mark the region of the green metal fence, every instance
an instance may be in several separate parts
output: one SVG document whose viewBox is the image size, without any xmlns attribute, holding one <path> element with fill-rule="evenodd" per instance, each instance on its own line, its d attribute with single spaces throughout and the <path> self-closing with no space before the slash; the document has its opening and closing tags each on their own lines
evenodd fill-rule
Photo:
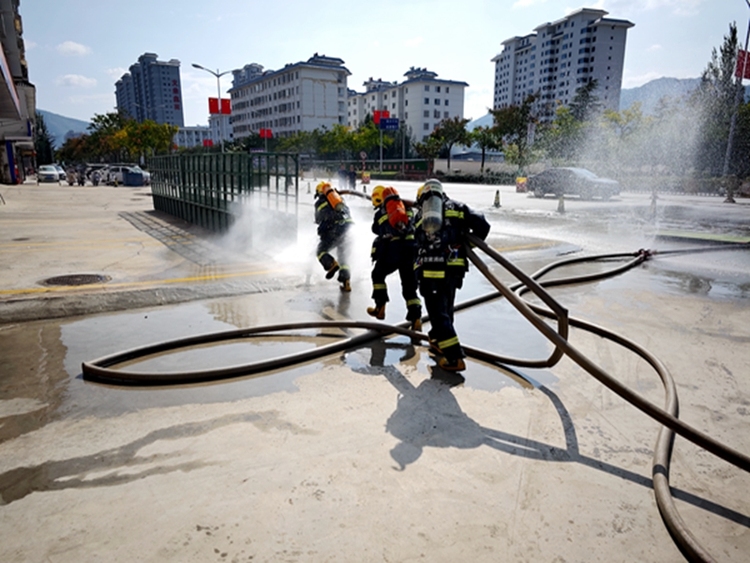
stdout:
<svg viewBox="0 0 750 563">
<path fill-rule="evenodd" d="M 286 218 L 283 223 L 292 224 L 289 215 L 296 217 L 299 186 L 299 168 L 298 155 L 290 153 L 218 153 L 214 154 L 157 156 L 150 159 L 148 164 L 151 174 L 151 189 L 155 209 L 214 231 L 224 231 L 230 227 L 242 212 L 243 204 L 250 204 Z"/>
</svg>

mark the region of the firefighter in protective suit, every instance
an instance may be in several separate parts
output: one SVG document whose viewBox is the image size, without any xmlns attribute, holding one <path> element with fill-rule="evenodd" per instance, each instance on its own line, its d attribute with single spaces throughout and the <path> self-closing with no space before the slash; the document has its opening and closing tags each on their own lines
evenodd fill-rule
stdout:
<svg viewBox="0 0 750 563">
<path fill-rule="evenodd" d="M 386 304 L 389 300 L 386 277 L 397 270 L 401 279 L 402 294 L 407 306 L 406 319 L 411 322 L 411 330 L 421 331 L 422 327 L 421 318 L 422 314 L 421 301 L 417 294 L 417 285 L 414 269 L 414 232 L 411 208 L 407 210 L 395 188 L 379 185 L 372 189 L 371 200 L 375 210 L 372 231 L 376 236 L 372 246 L 371 257 L 374 264 L 371 276 L 373 287 L 372 297 L 375 303 L 374 307 L 367 307 L 367 313 L 378 319 L 384 319 Z"/>
<path fill-rule="evenodd" d="M 326 271 L 326 279 L 332 279 L 338 272 L 338 281 L 343 292 L 351 292 L 350 276 L 348 261 L 349 249 L 348 231 L 353 222 L 348 208 L 336 190 L 327 182 L 321 182 L 316 186 L 315 219 L 319 241 L 317 252 L 317 259 Z M 338 261 L 329 253 L 335 247 L 338 251 Z"/>
<path fill-rule="evenodd" d="M 454 306 L 456 291 L 462 287 L 463 279 L 468 269 L 466 234 L 471 233 L 483 240 L 488 236 L 490 226 L 482 214 L 474 211 L 464 204 L 447 198 L 439 181 L 432 179 L 419 188 L 417 195 L 418 212 L 415 218 L 415 235 L 417 255 L 415 265 L 420 292 L 424 300 L 431 327 L 428 333 L 431 348 L 441 356 L 438 360 L 438 366 L 449 371 L 465 370 L 464 353 L 454 328 Z"/>
</svg>

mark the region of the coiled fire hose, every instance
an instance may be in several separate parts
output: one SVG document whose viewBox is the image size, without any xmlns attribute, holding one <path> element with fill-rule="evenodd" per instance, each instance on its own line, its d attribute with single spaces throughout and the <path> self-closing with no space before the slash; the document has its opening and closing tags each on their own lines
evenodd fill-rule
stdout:
<svg viewBox="0 0 750 563">
<path fill-rule="evenodd" d="M 565 355 L 611 390 L 662 425 L 655 445 L 652 468 L 652 478 L 657 504 L 667 527 L 681 551 L 690 561 L 713 561 L 712 557 L 697 541 L 676 510 L 669 485 L 669 466 L 675 433 L 745 471 L 750 471 L 750 457 L 721 444 L 709 436 L 689 426 L 678 418 L 678 403 L 675 384 L 664 365 L 651 354 L 633 342 L 608 330 L 569 316 L 567 311 L 543 288 L 592 281 L 621 273 L 642 263 L 656 253 L 643 250 L 633 253 L 623 253 L 571 258 L 551 264 L 531 275 L 526 274 L 480 239 L 470 235 L 469 242 L 515 276 L 520 282 L 508 288 L 494 276 L 472 249 L 468 250 L 468 257 L 498 291 L 456 305 L 457 311 L 503 296 L 540 332 L 555 346 L 549 358 L 542 360 L 530 360 L 505 357 L 464 345 L 467 356 L 493 364 L 536 368 L 553 366 Z M 427 335 L 409 330 L 407 321 L 396 325 L 364 321 L 311 321 L 246 328 L 201 335 L 136 348 L 82 363 L 83 377 L 88 380 L 131 385 L 157 385 L 219 380 L 261 373 L 334 354 L 392 334 L 402 334 L 414 339 L 427 340 Z M 116 365 L 155 354 L 200 345 L 282 332 L 314 328 L 360 328 L 367 332 L 308 350 L 248 364 L 181 373 L 143 372 L 112 369 Z M 661 379 L 665 390 L 665 404 L 663 409 L 644 399 L 607 374 L 572 346 L 567 340 L 568 330 L 571 325 L 610 340 L 637 354 L 653 367 Z M 561 267 L 581 262 L 630 258 L 627 263 L 605 272 L 541 282 L 537 281 L 548 273 Z M 547 308 L 526 302 L 520 295 L 532 291 Z M 557 332 L 543 318 L 556 319 L 558 327 Z M 693 249 L 697 252 L 709 249 Z"/>
</svg>

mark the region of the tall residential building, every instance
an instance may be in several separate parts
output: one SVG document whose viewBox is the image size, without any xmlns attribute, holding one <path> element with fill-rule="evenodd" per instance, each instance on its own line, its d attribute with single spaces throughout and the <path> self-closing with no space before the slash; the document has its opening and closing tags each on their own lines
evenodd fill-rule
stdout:
<svg viewBox="0 0 750 563">
<path fill-rule="evenodd" d="M 184 126 L 180 73 L 180 62 L 175 59 L 168 61 L 158 61 L 155 53 L 144 53 L 115 84 L 116 105 L 118 110 L 125 113 L 140 122 L 149 119 L 161 124 L 170 124 L 180 127 Z"/>
<path fill-rule="evenodd" d="M 421 141 L 425 139 L 443 119 L 456 117 L 463 118 L 464 98 L 464 89 L 469 85 L 465 82 L 439 79 L 437 74 L 426 69 L 411 67 L 404 75 L 407 79 L 399 84 L 371 78 L 363 84 L 365 92 L 361 94 L 350 90 L 348 102 L 348 125 L 355 128 L 362 124 L 368 115 L 372 115 L 374 111 L 388 110 L 390 118 L 397 118 L 411 130 L 412 137 Z"/>
<path fill-rule="evenodd" d="M 36 115 L 36 93 L 34 85 L 29 82 L 28 69 L 25 57 L 25 49 L 22 20 L 19 11 L 19 0 L 0 0 L 0 90 L 0 139 L 4 146 L 0 153 L 0 183 L 13 184 L 21 182 L 25 177 L 25 169 L 34 166 L 33 126 Z"/>
<path fill-rule="evenodd" d="M 512 105 L 520 105 L 527 96 L 538 93 L 540 97 L 537 104 L 536 113 L 541 121 L 551 121 L 559 104 L 567 106 L 574 97 L 577 89 L 595 79 L 598 84 L 595 94 L 606 109 L 619 110 L 619 106 L 627 30 L 635 25 L 629 21 L 604 17 L 609 13 L 603 10 L 582 8 L 559 20 L 539 25 L 531 34 L 521 37 L 516 36 L 503 42 L 503 50 L 491 60 L 495 63 L 494 108 L 498 109 Z"/>
<path fill-rule="evenodd" d="M 306 61 L 287 65 L 281 69 L 264 71 L 261 65 L 254 63 L 233 72 L 233 80 L 230 92 L 232 111 L 231 118 L 234 140 L 259 133 L 260 129 L 270 129 L 275 137 L 286 137 L 301 131 L 309 131 L 338 124 L 346 125 L 347 78 L 350 74 L 342 59 L 316 54 Z"/>
</svg>

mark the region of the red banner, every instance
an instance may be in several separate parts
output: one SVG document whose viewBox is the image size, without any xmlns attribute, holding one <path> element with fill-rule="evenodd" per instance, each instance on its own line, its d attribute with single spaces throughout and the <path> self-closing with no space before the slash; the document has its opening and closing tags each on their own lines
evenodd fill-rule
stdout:
<svg viewBox="0 0 750 563">
<path fill-rule="evenodd" d="M 206 147 L 212 147 L 213 145 L 213 141 L 210 139 L 204 139 L 203 142 L 203 146 Z"/>
<path fill-rule="evenodd" d="M 259 134 L 260 138 L 266 139 L 273 138 L 272 131 L 271 129 L 263 128 L 259 129 Z"/>
<path fill-rule="evenodd" d="M 744 79 L 750 79 L 750 52 L 740 49 L 738 54 L 736 68 L 735 72 L 735 76 Z"/>
<path fill-rule="evenodd" d="M 389 111 L 387 110 L 374 110 L 373 113 L 373 122 L 377 125 L 379 125 L 381 117 L 382 118 L 389 118 L 390 116 Z"/>
<path fill-rule="evenodd" d="M 221 111 L 219 111 L 219 98 L 208 98 L 209 106 L 209 114 L 231 114 L 231 104 L 230 99 L 221 98 Z"/>
</svg>

